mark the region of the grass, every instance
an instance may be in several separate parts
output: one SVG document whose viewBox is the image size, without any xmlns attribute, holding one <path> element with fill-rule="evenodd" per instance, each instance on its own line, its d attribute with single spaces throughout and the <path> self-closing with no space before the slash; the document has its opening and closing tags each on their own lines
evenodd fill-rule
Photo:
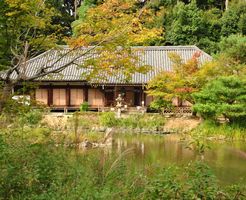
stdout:
<svg viewBox="0 0 246 200">
<path fill-rule="evenodd" d="M 98 142 L 102 141 L 104 137 L 104 133 L 91 131 L 87 131 L 89 132 L 81 132 L 76 135 L 73 133 L 64 133 L 63 131 L 62 135 L 58 133 L 56 136 L 58 138 L 62 138 L 62 140 L 60 140 L 60 143 L 70 144 L 75 142 L 79 143 L 87 140 L 91 142 Z"/>
<path fill-rule="evenodd" d="M 130 114 L 119 119 L 118 120 L 115 116 L 115 113 L 109 112 L 105 113 L 102 113 L 99 117 L 100 124 L 103 126 L 112 127 L 118 127 L 134 129 L 137 128 L 144 129 L 142 128 L 149 129 L 158 129 L 163 128 L 164 124 L 165 124 L 165 120 L 162 116 L 158 115 L 148 114 Z"/>
<path fill-rule="evenodd" d="M 236 124 L 229 124 L 227 123 L 221 124 L 211 121 L 205 121 L 190 133 L 192 134 L 190 135 L 196 135 L 198 134 L 207 137 L 214 137 L 218 139 L 223 139 L 242 140 L 246 140 L 246 128 Z"/>
</svg>

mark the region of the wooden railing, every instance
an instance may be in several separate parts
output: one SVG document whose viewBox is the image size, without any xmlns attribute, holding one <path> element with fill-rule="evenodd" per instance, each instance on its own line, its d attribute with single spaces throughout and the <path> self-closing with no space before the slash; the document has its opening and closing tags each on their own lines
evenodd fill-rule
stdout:
<svg viewBox="0 0 246 200">
<path fill-rule="evenodd" d="M 190 115 L 192 114 L 192 110 L 191 107 L 174 107 L 176 108 L 168 109 L 164 109 L 162 113 L 165 115 L 166 114 L 171 114 L 169 115 L 174 114 L 186 115 Z"/>
<path fill-rule="evenodd" d="M 162 110 L 162 114 L 165 115 L 192 115 L 192 111 L 191 107 L 175 107 L 171 109 L 166 109 Z M 63 111 L 63 109 L 65 114 L 68 110 L 79 110 L 79 107 L 50 107 L 51 110 L 58 110 Z M 108 111 L 112 111 L 115 110 L 115 108 L 111 109 L 113 108 L 107 107 L 92 107 L 88 109 L 91 110 L 96 110 L 100 112 Z M 129 112 L 140 112 L 142 111 L 136 108 L 138 107 L 129 107 L 124 111 Z M 147 110 L 147 107 L 144 107 L 146 113 Z"/>
</svg>

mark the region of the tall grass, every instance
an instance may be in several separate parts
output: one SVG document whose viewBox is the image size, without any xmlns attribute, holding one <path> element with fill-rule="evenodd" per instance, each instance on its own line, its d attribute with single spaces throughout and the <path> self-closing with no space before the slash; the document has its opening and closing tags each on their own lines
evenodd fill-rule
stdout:
<svg viewBox="0 0 246 200">
<path fill-rule="evenodd" d="M 158 129 L 163 128 L 164 124 L 165 124 L 165 120 L 162 116 L 158 115 L 144 114 L 146 115 L 140 114 L 131 114 L 126 116 L 119 119 L 118 120 L 115 116 L 115 113 L 109 112 L 104 112 L 106 113 L 102 113 L 99 117 L 100 124 L 103 126 L 112 127 L 116 127 L 129 128 L 133 129 L 138 128 L 143 129 L 141 128 L 152 129 Z"/>
<path fill-rule="evenodd" d="M 192 135 L 198 135 L 196 134 L 202 135 L 208 137 L 216 137 L 219 139 L 223 139 L 223 138 L 227 139 L 240 140 L 246 140 L 246 128 L 241 126 L 237 124 L 227 124 L 229 123 L 220 124 L 213 121 L 207 121 L 209 120 L 205 121 L 202 124 L 192 131 Z"/>
</svg>

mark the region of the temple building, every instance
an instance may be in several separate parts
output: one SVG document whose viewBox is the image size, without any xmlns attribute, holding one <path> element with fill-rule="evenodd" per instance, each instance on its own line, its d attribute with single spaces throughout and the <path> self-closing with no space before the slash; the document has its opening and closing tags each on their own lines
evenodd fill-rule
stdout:
<svg viewBox="0 0 246 200">
<path fill-rule="evenodd" d="M 83 56 L 76 60 L 76 63 L 71 61 L 78 54 L 74 53 L 65 55 L 69 48 L 65 47 L 61 50 L 49 50 L 27 62 L 26 72 L 27 76 L 37 73 L 37 70 L 44 69 L 44 66 L 52 66 L 51 70 L 62 65 L 69 65 L 57 73 L 45 75 L 47 76 L 32 81 L 38 86 L 35 90 L 34 96 L 35 100 L 52 108 L 53 109 L 61 109 L 65 108 L 70 109 L 78 109 L 83 102 L 88 102 L 90 109 L 99 109 L 107 107 L 113 107 L 119 93 L 123 96 L 125 103 L 128 107 L 134 107 L 142 105 L 149 106 L 153 98 L 145 93 L 147 83 L 159 73 L 163 71 L 172 71 L 172 62 L 169 57 L 169 53 L 176 53 L 182 58 L 184 62 L 190 59 L 195 54 L 199 52 L 199 58 L 200 64 L 212 59 L 209 55 L 202 51 L 197 46 L 149 46 L 145 47 L 132 47 L 137 53 L 139 48 L 140 65 L 147 65 L 152 67 L 147 73 L 133 73 L 131 80 L 126 81 L 121 77 L 110 76 L 105 80 L 93 82 L 94 81 L 86 81 L 82 76 L 88 69 L 77 66 L 83 63 L 90 55 Z M 61 57 L 61 52 L 63 56 Z"/>
</svg>

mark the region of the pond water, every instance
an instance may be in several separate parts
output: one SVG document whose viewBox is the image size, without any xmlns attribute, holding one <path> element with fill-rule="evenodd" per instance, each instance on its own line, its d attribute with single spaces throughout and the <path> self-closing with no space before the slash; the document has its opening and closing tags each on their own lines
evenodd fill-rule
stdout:
<svg viewBox="0 0 246 200">
<path fill-rule="evenodd" d="M 165 167 L 174 164 L 181 166 L 185 165 L 192 161 L 199 159 L 199 155 L 193 151 L 187 148 L 188 144 L 187 141 L 182 141 L 178 135 L 148 135 L 126 134 L 118 134 L 114 136 L 113 149 L 112 147 L 113 152 L 122 152 L 127 149 L 132 148 L 132 152 L 128 155 L 127 161 L 135 166 L 140 167 L 151 165 L 161 166 Z M 208 142 L 209 148 L 205 152 L 205 161 L 212 169 L 214 173 L 222 184 L 226 184 L 241 183 L 246 184 L 246 143 L 242 141 L 232 142 L 225 142 L 215 141 L 213 142 Z"/>
</svg>

